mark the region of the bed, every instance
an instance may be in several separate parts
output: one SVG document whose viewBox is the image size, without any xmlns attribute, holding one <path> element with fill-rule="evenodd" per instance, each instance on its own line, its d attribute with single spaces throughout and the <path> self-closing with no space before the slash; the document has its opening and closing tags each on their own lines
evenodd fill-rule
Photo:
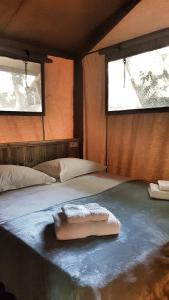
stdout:
<svg viewBox="0 0 169 300">
<path fill-rule="evenodd" d="M 8 290 L 14 294 L 18 300 L 85 300 L 101 299 L 106 300 L 130 300 L 163 300 L 169 298 L 169 202 L 165 201 L 151 200 L 148 193 L 148 183 L 141 181 L 131 181 L 125 178 L 113 177 L 107 173 L 101 173 L 84 175 L 62 183 L 57 182 L 49 186 L 38 186 L 2 193 L 0 197 L 0 280 L 6 284 Z M 58 212 L 62 203 L 79 203 L 96 202 L 106 207 L 118 217 L 122 224 L 122 230 L 119 236 L 90 238 L 72 241 L 57 241 L 55 237 L 52 214 Z"/>
</svg>

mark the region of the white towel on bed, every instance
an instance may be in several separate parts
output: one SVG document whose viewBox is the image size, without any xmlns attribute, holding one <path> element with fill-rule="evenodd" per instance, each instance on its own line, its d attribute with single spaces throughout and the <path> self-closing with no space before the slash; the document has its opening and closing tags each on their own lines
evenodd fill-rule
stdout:
<svg viewBox="0 0 169 300">
<path fill-rule="evenodd" d="M 95 222 L 90 221 L 88 222 L 82 222 L 78 224 L 74 223 L 71 224 L 67 222 L 67 221 L 63 212 L 60 213 L 53 216 L 55 225 L 55 229 L 56 237 L 59 240 L 67 240 L 83 238 L 90 236 L 99 236 L 110 235 L 119 234 L 121 225 L 119 220 L 110 212 L 109 211 L 109 215 L 108 220 L 101 221 Z"/>
<path fill-rule="evenodd" d="M 168 200 L 169 200 L 169 191 L 164 191 L 160 190 L 158 184 L 150 183 L 149 188 L 148 190 L 151 198 L 161 199 Z"/>
<path fill-rule="evenodd" d="M 163 180 L 158 180 L 158 185 L 160 190 L 163 191 L 169 191 L 169 181 Z"/>
<path fill-rule="evenodd" d="M 89 204 L 81 205 L 71 204 L 67 204 L 62 207 L 62 210 L 66 217 L 68 223 L 78 223 L 90 221 L 95 221 L 108 220 L 109 215 L 109 211 L 105 208 L 96 203 L 87 203 Z"/>
</svg>

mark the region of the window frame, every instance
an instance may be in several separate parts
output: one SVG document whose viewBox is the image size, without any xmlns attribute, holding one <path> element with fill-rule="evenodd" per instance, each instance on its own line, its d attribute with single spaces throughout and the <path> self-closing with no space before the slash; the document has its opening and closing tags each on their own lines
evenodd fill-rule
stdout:
<svg viewBox="0 0 169 300">
<path fill-rule="evenodd" d="M 0 110 L 0 115 L 5 115 L 22 116 L 44 116 L 45 114 L 45 62 L 42 60 L 32 58 L 28 58 L 28 60 L 25 56 L 25 58 L 13 55 L 5 55 L 0 52 L 0 56 L 3 57 L 19 60 L 23 60 L 22 61 L 26 60 L 26 61 L 40 64 L 41 72 L 41 96 L 42 112 L 33 112 L 27 111 L 29 112 L 23 111 L 4 111 Z"/>
<path fill-rule="evenodd" d="M 169 112 L 169 106 L 163 107 L 132 109 L 124 110 L 120 110 L 108 111 L 108 92 L 109 88 L 108 83 L 109 83 L 108 78 L 108 63 L 115 60 L 124 59 L 132 56 L 150 51 L 156 50 L 164 47 L 169 46 L 169 28 L 162 30 L 158 31 L 138 37 L 106 48 L 100 50 L 98 53 L 105 56 L 105 114 L 108 115 L 132 114 L 148 113 L 159 112 Z"/>
</svg>

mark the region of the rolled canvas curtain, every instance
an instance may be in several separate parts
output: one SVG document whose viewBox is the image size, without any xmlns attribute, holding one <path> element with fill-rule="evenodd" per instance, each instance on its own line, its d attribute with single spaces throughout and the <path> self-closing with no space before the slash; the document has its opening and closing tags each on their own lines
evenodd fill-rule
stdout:
<svg viewBox="0 0 169 300">
<path fill-rule="evenodd" d="M 44 119 L 45 137 L 47 140 L 54 139 L 64 139 L 73 137 L 73 61 L 57 57 L 50 57 L 54 63 L 50 64 L 46 64 L 45 68 L 46 82 L 45 92 L 46 106 L 45 104 L 46 112 Z"/>
<path fill-rule="evenodd" d="M 98 162 L 104 164 L 106 163 L 106 127 L 105 104 L 105 60 L 104 55 L 100 55 L 96 52 L 85 57 L 83 61 L 83 73 L 84 83 L 83 81 L 84 95 L 84 158 Z"/>
</svg>

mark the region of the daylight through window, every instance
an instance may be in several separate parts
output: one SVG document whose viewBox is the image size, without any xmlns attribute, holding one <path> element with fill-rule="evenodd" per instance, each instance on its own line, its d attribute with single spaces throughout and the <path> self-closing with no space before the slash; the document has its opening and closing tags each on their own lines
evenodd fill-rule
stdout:
<svg viewBox="0 0 169 300">
<path fill-rule="evenodd" d="M 13 112 L 42 112 L 42 104 L 41 81 L 41 63 L 27 62 L 27 69 L 25 73 L 25 62 L 21 60 L 13 59 L 5 57 L 0 57 L 0 111 Z"/>
<path fill-rule="evenodd" d="M 169 47 L 165 47 L 160 49 L 147 52 L 126 58 L 125 60 L 123 59 L 108 62 L 108 111 L 118 111 L 138 109 L 159 108 L 165 107 L 169 107 Z"/>
</svg>

